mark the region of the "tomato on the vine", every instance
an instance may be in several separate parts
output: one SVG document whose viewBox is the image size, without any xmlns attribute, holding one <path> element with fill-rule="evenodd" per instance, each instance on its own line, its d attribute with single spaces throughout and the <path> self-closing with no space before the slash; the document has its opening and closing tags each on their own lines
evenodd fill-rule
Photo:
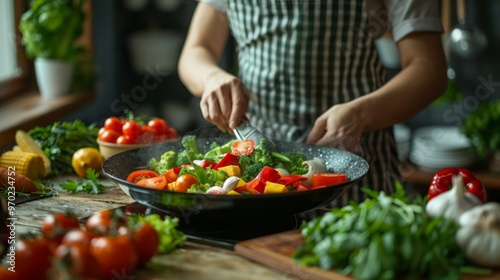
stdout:
<svg viewBox="0 0 500 280">
<path fill-rule="evenodd" d="M 68 246 L 63 244 L 63 245 L 58 246 L 54 253 L 54 258 L 56 262 L 64 263 L 60 267 L 70 276 L 75 277 L 75 279 L 102 279 L 101 276 L 102 275 L 101 268 L 94 255 L 90 254 L 90 247 L 82 244 L 75 244 Z"/>
<path fill-rule="evenodd" d="M 117 140 L 120 135 L 121 137 L 121 134 L 113 130 L 107 130 L 107 129 L 99 136 L 99 140 L 106 142 L 112 143 L 116 143 Z"/>
<path fill-rule="evenodd" d="M 96 259 L 102 270 L 103 279 L 110 279 L 114 277 L 113 272 L 126 273 L 126 275 L 130 275 L 134 271 L 138 261 L 138 256 L 130 238 L 123 236 L 103 236 L 92 239 L 90 247 L 90 252 Z"/>
<path fill-rule="evenodd" d="M 162 135 L 166 133 L 169 126 L 167 122 L 163 119 L 159 118 L 157 118 L 150 120 L 148 123 L 148 127 L 152 128 L 155 131 L 156 135 Z"/>
<path fill-rule="evenodd" d="M 128 135 L 130 138 L 135 140 L 141 133 L 141 127 L 137 122 L 130 120 L 126 122 L 125 123 L 122 127 L 122 131 L 124 135 Z"/>
<path fill-rule="evenodd" d="M 42 222 L 41 229 L 43 236 L 50 240 L 52 240 L 60 244 L 63 238 L 63 237 L 69 230 L 76 229 L 80 227 L 79 219 L 73 214 L 54 213 L 45 217 Z"/>
<path fill-rule="evenodd" d="M 126 180 L 129 182 L 137 183 L 138 181 L 149 178 L 157 177 L 160 175 L 154 171 L 146 169 L 140 169 L 132 172 L 127 176 Z"/>
<path fill-rule="evenodd" d="M 150 224 L 146 223 L 139 223 L 131 227 L 121 227 L 119 230 L 119 235 L 127 236 L 130 237 L 135 248 L 137 253 L 139 264 L 143 264 L 149 261 L 153 256 L 157 254 L 158 250 L 159 242 L 159 238 L 158 234 L 154 228 Z"/>
<path fill-rule="evenodd" d="M 38 238 L 32 239 L 22 238 L 17 241 L 15 252 L 16 273 L 19 279 L 48 279 L 48 272 L 52 266 L 52 252 L 49 244 L 46 239 Z"/>
<path fill-rule="evenodd" d="M 85 225 L 86 225 L 87 230 L 100 234 L 106 234 L 112 229 L 117 229 L 121 226 L 128 224 L 126 218 L 124 215 L 119 215 L 113 210 L 102 210 L 95 213 L 88 218 Z"/>
<path fill-rule="evenodd" d="M 104 127 L 107 130 L 112 130 L 117 132 L 121 134 L 122 132 L 122 125 L 121 120 L 117 117 L 110 117 L 105 120 Z"/>
<path fill-rule="evenodd" d="M 62 244 L 67 246 L 71 246 L 80 244 L 88 247 L 89 246 L 92 239 L 100 235 L 98 235 L 98 234 L 85 229 L 80 228 L 78 229 L 73 229 L 67 232 L 62 239 Z"/>
<path fill-rule="evenodd" d="M 180 176 L 179 176 L 175 184 L 175 188 L 174 190 L 178 192 L 187 192 L 188 189 L 194 184 L 199 184 L 198 180 L 193 176 L 188 174 L 184 174 Z"/>
</svg>

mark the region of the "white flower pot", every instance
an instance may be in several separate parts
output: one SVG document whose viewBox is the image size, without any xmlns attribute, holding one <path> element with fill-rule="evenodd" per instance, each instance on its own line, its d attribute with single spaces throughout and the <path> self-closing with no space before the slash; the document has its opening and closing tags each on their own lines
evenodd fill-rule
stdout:
<svg viewBox="0 0 500 280">
<path fill-rule="evenodd" d="M 36 58 L 34 62 L 36 78 L 41 97 L 44 99 L 54 99 L 66 95 L 69 91 L 72 83 L 73 69 L 73 64 L 60 60 L 41 58 Z"/>
</svg>

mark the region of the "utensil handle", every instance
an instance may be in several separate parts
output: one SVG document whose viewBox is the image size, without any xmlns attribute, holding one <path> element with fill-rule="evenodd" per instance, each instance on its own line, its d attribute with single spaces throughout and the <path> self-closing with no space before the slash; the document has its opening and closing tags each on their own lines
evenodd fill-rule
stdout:
<svg viewBox="0 0 500 280">
<path fill-rule="evenodd" d="M 465 24 L 466 20 L 466 4 L 465 0 L 457 0 L 457 18 L 459 23 L 461 24 Z"/>
</svg>

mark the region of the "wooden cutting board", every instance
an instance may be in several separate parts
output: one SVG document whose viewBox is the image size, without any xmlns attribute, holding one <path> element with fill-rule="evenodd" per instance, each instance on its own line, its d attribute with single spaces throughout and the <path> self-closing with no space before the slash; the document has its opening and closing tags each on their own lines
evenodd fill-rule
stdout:
<svg viewBox="0 0 500 280">
<path fill-rule="evenodd" d="M 292 258 L 293 254 L 305 240 L 299 230 L 294 230 L 244 241 L 237 243 L 234 247 L 235 252 L 242 256 L 276 269 L 280 270 L 288 275 L 296 277 L 300 279 L 313 279 L 324 280 L 328 279 L 345 280 L 353 280 L 354 278 L 343 275 L 332 270 L 326 270 L 315 267 L 306 267 L 295 264 Z M 496 280 L 500 279 L 500 271 L 496 271 L 493 275 L 487 277 L 483 277 L 468 275 L 463 276 L 461 280 Z"/>
</svg>

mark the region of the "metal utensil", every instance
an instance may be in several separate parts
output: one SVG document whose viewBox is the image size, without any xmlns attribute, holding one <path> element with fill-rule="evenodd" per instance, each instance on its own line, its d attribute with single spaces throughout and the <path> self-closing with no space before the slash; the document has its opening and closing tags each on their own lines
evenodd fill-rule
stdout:
<svg viewBox="0 0 500 280">
<path fill-rule="evenodd" d="M 478 54 L 485 49 L 488 43 L 485 33 L 475 26 L 473 26 L 466 22 L 466 9 L 465 0 L 458 0 L 457 5 L 457 13 L 458 25 L 452 28 L 450 35 L 450 49 L 455 53 L 460 56 L 465 57 L 471 57 Z"/>
<path fill-rule="evenodd" d="M 247 119 L 242 119 L 238 127 L 233 130 L 234 133 L 237 139 L 240 140 L 250 139 L 254 141 L 256 146 L 257 145 L 263 140 L 268 142 L 270 147 L 272 151 L 278 151 L 278 149 L 275 143 L 264 135 L 253 126 L 251 125 Z"/>
</svg>

